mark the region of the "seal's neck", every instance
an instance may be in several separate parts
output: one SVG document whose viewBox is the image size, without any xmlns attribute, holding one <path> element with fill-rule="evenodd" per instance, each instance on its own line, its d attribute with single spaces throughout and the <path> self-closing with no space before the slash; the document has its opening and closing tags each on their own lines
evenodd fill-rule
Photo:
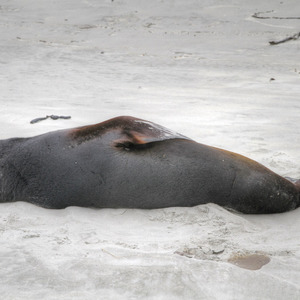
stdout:
<svg viewBox="0 0 300 300">
<path fill-rule="evenodd" d="M 7 158 L 16 146 L 23 142 L 27 138 L 11 138 L 13 139 L 0 140 L 0 202 L 6 202 L 4 198 L 5 198 L 5 174 L 4 170 L 7 162 Z"/>
<path fill-rule="evenodd" d="M 5 156 L 9 154 L 12 149 L 18 144 L 19 144 L 25 140 L 27 140 L 27 138 L 10 138 L 12 139 L 0 140 L 0 160 Z"/>
</svg>

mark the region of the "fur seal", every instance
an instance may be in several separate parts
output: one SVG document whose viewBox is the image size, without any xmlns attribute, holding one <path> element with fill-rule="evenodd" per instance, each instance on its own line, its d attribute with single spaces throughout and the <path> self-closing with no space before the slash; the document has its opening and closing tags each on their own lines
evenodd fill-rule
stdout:
<svg viewBox="0 0 300 300">
<path fill-rule="evenodd" d="M 57 131 L 29 138 L 15 138 L 0 141 L 0 202 L 25 201 L 47 208 L 64 208 L 68 206 L 75 206 L 105 208 L 137 208 L 150 209 L 181 206 L 193 206 L 210 202 L 245 213 L 278 213 L 296 209 L 299 205 L 300 183 L 294 183 L 280 176 L 258 163 L 241 155 L 199 143 L 154 123 L 133 117 L 122 116 L 93 125 Z"/>
</svg>

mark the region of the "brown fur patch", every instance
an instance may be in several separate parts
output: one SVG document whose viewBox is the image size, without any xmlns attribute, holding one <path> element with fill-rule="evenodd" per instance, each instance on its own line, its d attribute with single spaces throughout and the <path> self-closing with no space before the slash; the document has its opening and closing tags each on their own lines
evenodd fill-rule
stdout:
<svg viewBox="0 0 300 300">
<path fill-rule="evenodd" d="M 127 127 L 125 126 L 130 126 L 133 122 L 133 121 L 138 119 L 131 117 L 122 116 L 124 117 L 118 117 L 99 123 L 92 125 L 85 126 L 73 129 L 70 133 L 71 138 L 75 140 L 84 141 L 90 140 L 94 138 L 98 137 L 106 133 L 107 131 L 115 129 L 119 129 L 123 130 Z"/>
<path fill-rule="evenodd" d="M 93 125 L 85 126 L 77 128 L 71 130 L 69 134 L 72 140 L 74 140 L 79 144 L 86 141 L 99 137 L 105 134 L 109 131 L 117 130 L 122 138 L 114 142 L 118 143 L 124 142 L 129 142 L 133 144 L 144 144 L 156 141 L 160 141 L 168 139 L 177 138 L 182 138 L 189 139 L 181 135 L 173 132 L 159 125 L 140 119 L 128 116 L 121 116 Z"/>
</svg>

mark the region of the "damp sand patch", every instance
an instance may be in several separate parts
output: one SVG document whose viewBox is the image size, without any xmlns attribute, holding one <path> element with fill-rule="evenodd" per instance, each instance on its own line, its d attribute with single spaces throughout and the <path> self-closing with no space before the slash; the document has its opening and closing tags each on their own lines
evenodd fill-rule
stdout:
<svg viewBox="0 0 300 300">
<path fill-rule="evenodd" d="M 267 256 L 262 254 L 249 254 L 245 255 L 235 255 L 229 258 L 228 262 L 241 268 L 242 268 L 250 270 L 258 270 L 262 268 L 265 265 L 269 263 L 271 259 Z"/>
</svg>

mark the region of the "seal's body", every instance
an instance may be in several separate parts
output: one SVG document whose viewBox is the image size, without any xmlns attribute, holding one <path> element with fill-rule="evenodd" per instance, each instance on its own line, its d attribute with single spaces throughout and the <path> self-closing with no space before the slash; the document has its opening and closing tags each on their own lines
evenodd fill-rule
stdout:
<svg viewBox="0 0 300 300">
<path fill-rule="evenodd" d="M 299 206 L 299 187 L 256 162 L 238 154 L 197 143 L 186 137 L 153 123 L 130 117 L 119 117 L 94 125 L 53 132 L 30 138 L 4 140 L 0 142 L 0 197 L 1 202 L 18 201 L 25 201 L 49 208 L 63 208 L 69 206 L 76 206 L 106 208 L 143 208 L 148 209 L 178 206 L 192 206 L 212 202 L 245 213 L 277 213 L 290 210 Z"/>
</svg>

